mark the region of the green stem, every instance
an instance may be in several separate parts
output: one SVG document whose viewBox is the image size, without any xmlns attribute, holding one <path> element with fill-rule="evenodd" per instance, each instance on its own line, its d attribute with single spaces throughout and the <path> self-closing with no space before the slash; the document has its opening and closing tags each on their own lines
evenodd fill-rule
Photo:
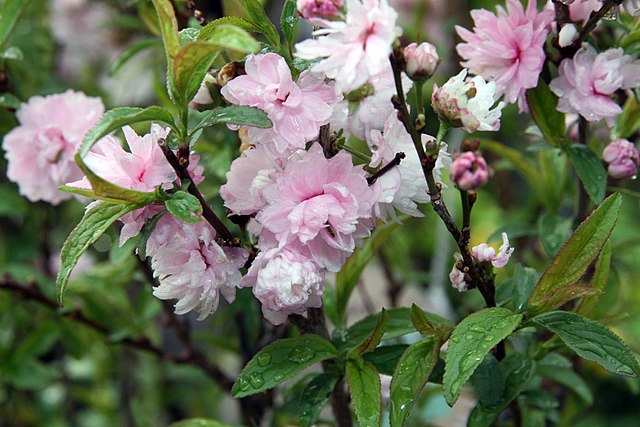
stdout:
<svg viewBox="0 0 640 427">
<path fill-rule="evenodd" d="M 423 97 L 423 91 L 424 81 L 416 81 L 415 84 L 415 91 L 417 107 L 417 112 L 418 116 L 423 115 L 424 117 L 425 113 L 425 109 Z"/>
<path fill-rule="evenodd" d="M 344 150 L 361 160 L 367 163 L 367 164 L 371 162 L 371 156 L 368 155 L 350 146 L 345 143 L 337 143 L 337 148 L 340 149 Z"/>
<path fill-rule="evenodd" d="M 469 229 L 470 225 L 471 210 L 471 206 L 469 202 L 469 196 L 467 190 L 460 190 L 463 218 L 463 224 L 462 226 L 463 230 Z"/>
</svg>

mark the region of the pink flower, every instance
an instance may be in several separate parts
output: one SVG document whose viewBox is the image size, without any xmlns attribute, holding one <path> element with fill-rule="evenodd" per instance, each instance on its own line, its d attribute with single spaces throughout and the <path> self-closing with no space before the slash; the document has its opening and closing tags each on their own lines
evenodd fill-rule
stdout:
<svg viewBox="0 0 640 427">
<path fill-rule="evenodd" d="M 232 104 L 256 107 L 266 112 L 273 124 L 272 128 L 264 129 L 249 127 L 249 136 L 252 142 L 274 144 L 280 153 L 288 149 L 304 148 L 306 143 L 318 137 L 320 126 L 328 123 L 333 113 L 332 105 L 340 100 L 333 85 L 325 83 L 323 79 L 314 77 L 308 72 L 302 72 L 297 83 L 293 81 L 290 70 L 284 58 L 274 53 L 251 55 L 245 63 L 246 75 L 238 76 L 227 83 L 221 90 L 222 95 Z"/>
<path fill-rule="evenodd" d="M 271 191 L 275 191 L 275 176 L 282 171 L 289 153 L 281 156 L 265 144 L 261 144 L 246 150 L 239 157 L 234 160 L 229 171 L 226 175 L 227 183 L 220 188 L 220 194 L 224 201 L 227 208 L 235 215 L 250 215 L 255 213 L 266 206 L 266 194 Z"/>
<path fill-rule="evenodd" d="M 425 79 L 431 76 L 434 72 L 440 61 L 436 48 L 430 43 L 423 42 L 419 44 L 412 43 L 405 47 L 403 52 L 406 63 L 405 71 L 410 78 L 420 78 Z"/>
<path fill-rule="evenodd" d="M 472 256 L 479 262 L 489 262 L 496 268 L 502 268 L 507 264 L 514 249 L 509 243 L 508 237 L 506 233 L 502 233 L 502 237 L 503 243 L 500 247 L 497 256 L 495 249 L 489 246 L 485 243 L 481 243 L 481 244 L 472 248 Z"/>
<path fill-rule="evenodd" d="M 275 248 L 261 253 L 257 256 L 248 272 L 241 281 L 241 287 L 252 286 L 254 294 L 262 304 L 262 310 L 265 317 L 274 324 L 280 324 L 284 322 L 288 315 L 296 313 L 301 314 L 309 307 L 320 307 L 322 303 L 322 296 L 324 292 L 324 274 L 320 267 L 305 253 L 304 246 L 296 249 L 286 247 L 282 249 Z"/>
<path fill-rule="evenodd" d="M 588 20 L 592 12 L 594 12 L 600 9 L 603 3 L 599 0 L 580 0 L 572 2 L 569 6 L 570 17 L 573 22 L 579 22 L 584 25 Z"/>
<path fill-rule="evenodd" d="M 454 253 L 454 257 L 455 261 L 449 276 L 452 286 L 460 292 L 468 290 L 467 275 L 464 271 L 464 266 L 463 259 L 460 253 Z"/>
<path fill-rule="evenodd" d="M 386 0 L 346 0 L 347 12 L 345 21 L 327 22 L 327 28 L 316 31 L 314 35 L 319 37 L 301 42 L 296 45 L 296 56 L 302 59 L 310 60 L 325 58 L 311 67 L 311 71 L 315 73 L 323 73 L 329 78 L 335 79 L 344 92 L 349 92 L 356 89 L 365 83 L 370 77 L 383 71 L 389 62 L 389 56 L 392 50 L 392 42 L 401 33 L 396 24 L 397 14 L 388 4 Z"/>
<path fill-rule="evenodd" d="M 639 153 L 635 145 L 631 142 L 625 139 L 616 139 L 606 146 L 602 154 L 602 158 L 608 165 L 608 172 L 611 177 L 615 179 L 623 179 L 632 178 L 636 176 L 639 160 Z"/>
<path fill-rule="evenodd" d="M 476 76 L 471 79 L 465 79 L 468 70 L 463 69 L 459 74 L 451 78 L 440 88 L 435 84 L 432 99 L 432 105 L 439 117 L 450 125 L 456 127 L 463 127 L 467 133 L 472 133 L 478 131 L 499 131 L 501 111 L 505 105 L 502 101 L 492 109 L 495 102 L 495 82 L 486 83 L 481 76 Z"/>
<path fill-rule="evenodd" d="M 550 89 L 560 98 L 557 107 L 559 111 L 567 113 L 578 113 L 589 121 L 598 121 L 604 118 L 610 128 L 614 123 L 616 118 L 622 111 L 621 107 L 609 97 L 619 89 L 629 89 L 640 86 L 640 61 L 635 61 L 620 48 L 608 50 L 602 53 L 598 54 L 593 47 L 585 43 L 572 59 L 564 59 L 559 68 L 559 76 L 553 79 L 550 84 Z"/>
<path fill-rule="evenodd" d="M 315 262 L 331 271 L 338 271 L 356 246 L 356 241 L 369 235 L 370 231 L 361 221 L 371 217 L 372 199 L 372 192 L 366 180 L 366 175 L 361 166 L 357 167 L 353 166 L 351 156 L 342 151 L 330 159 L 324 157 L 322 148 L 316 143 L 308 151 L 298 151 L 289 158 L 282 173 L 276 179 L 276 192 L 267 199 L 267 206 L 257 214 L 256 218 L 263 228 L 274 234 L 280 248 L 292 243 L 299 243 L 307 247 Z"/>
<path fill-rule="evenodd" d="M 167 242 L 151 251 L 151 265 L 155 276 L 159 281 L 159 286 L 154 287 L 153 295 L 162 300 L 178 299 L 175 308 L 175 314 L 185 314 L 193 310 L 201 314 L 197 319 L 202 320 L 217 309 L 221 293 L 227 301 L 232 302 L 241 279 L 240 269 L 245 263 L 248 257 L 247 251 L 242 248 L 222 248 L 215 241 L 215 233 L 205 221 L 194 224 L 182 222 L 173 217 L 175 232 Z"/>
<path fill-rule="evenodd" d="M 467 151 L 459 154 L 454 157 L 451 172 L 451 179 L 456 187 L 462 190 L 475 190 L 485 185 L 489 179 L 489 169 L 485 160 L 479 152 L 471 151 Z"/>
<path fill-rule="evenodd" d="M 325 26 L 327 21 L 333 19 L 340 18 L 342 14 L 341 10 L 343 6 L 343 0 L 297 0 L 297 9 L 301 16 L 312 24 L 318 26 Z"/>
<path fill-rule="evenodd" d="M 96 123 L 104 111 L 104 107 L 100 98 L 88 97 L 83 93 L 70 90 L 64 93 L 44 97 L 36 96 L 29 99 L 27 103 L 23 103 L 16 113 L 20 125 L 4 136 L 3 147 L 8 164 L 7 175 L 10 180 L 17 183 L 21 194 L 33 202 L 42 200 L 55 205 L 72 197 L 70 193 L 59 191 L 58 187 L 68 182 L 80 179 L 84 175 L 75 163 L 74 156 L 85 135 Z"/>
<path fill-rule="evenodd" d="M 462 65 L 474 73 L 496 83 L 496 96 L 504 95 L 504 99 L 508 104 L 518 101 L 521 111 L 526 110 L 525 90 L 536 86 L 545 58 L 544 45 L 550 24 L 554 20 L 553 10 L 536 11 L 536 0 L 529 0 L 526 12 L 519 0 L 507 0 L 507 12 L 499 5 L 497 16 L 483 9 L 470 12 L 475 24 L 473 32 L 456 25 L 456 30 L 465 43 L 457 44 L 457 50 L 461 57 L 466 60 Z"/>
</svg>

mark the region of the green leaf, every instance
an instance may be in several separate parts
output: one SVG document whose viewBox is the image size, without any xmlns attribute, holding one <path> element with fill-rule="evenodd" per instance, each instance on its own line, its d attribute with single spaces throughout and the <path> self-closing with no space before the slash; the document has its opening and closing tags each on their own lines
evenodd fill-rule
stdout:
<svg viewBox="0 0 640 427">
<path fill-rule="evenodd" d="M 0 95 L 0 107 L 15 109 L 16 109 L 20 108 L 21 102 L 17 97 L 10 93 L 4 93 Z"/>
<path fill-rule="evenodd" d="M 210 28 L 207 32 L 198 36 L 198 40 L 213 43 L 221 48 L 235 51 L 243 53 L 254 53 L 260 51 L 260 43 L 253 38 L 245 29 L 233 24 L 222 23 Z"/>
<path fill-rule="evenodd" d="M 638 104 L 638 100 L 636 96 L 629 96 L 626 101 L 623 108 L 623 111 L 617 118 L 611 134 L 612 139 L 621 138 L 628 138 L 632 135 L 640 130 L 640 105 Z M 640 30 L 636 34 L 640 35 Z"/>
<path fill-rule="evenodd" d="M 240 17 L 232 16 L 229 16 L 217 19 L 209 23 L 199 31 L 198 40 L 207 40 L 216 30 L 216 29 L 222 25 L 230 25 L 249 31 L 255 32 L 259 31 L 257 27 L 248 21 Z"/>
<path fill-rule="evenodd" d="M 534 312 L 542 312 L 551 310 L 575 298 L 593 293 L 593 288 L 576 284 L 585 273 L 592 262 L 599 254 L 610 235 L 617 221 L 621 203 L 621 197 L 618 193 L 610 196 L 586 218 L 563 247 L 538 282 L 529 300 L 529 309 Z"/>
<path fill-rule="evenodd" d="M 193 418 L 191 419 L 182 420 L 171 424 L 170 423 L 169 427 L 230 427 L 229 425 L 213 420 L 201 418 Z"/>
<path fill-rule="evenodd" d="M 325 372 L 318 375 L 310 381 L 301 394 L 298 408 L 298 412 L 300 423 L 302 427 L 310 427 L 315 424 L 322 410 L 325 406 L 335 386 L 340 378 L 338 374 L 330 372 Z"/>
<path fill-rule="evenodd" d="M 610 372 L 625 376 L 636 377 L 640 375 L 640 367 L 634 355 L 620 338 L 603 325 L 575 313 L 560 311 L 555 311 L 542 314 L 532 318 L 531 322 L 555 333 L 570 348 L 583 358 L 595 362 Z"/>
<path fill-rule="evenodd" d="M 178 25 L 173 6 L 170 0 L 152 0 L 159 20 L 159 24 L 161 32 L 167 60 L 167 64 L 168 70 L 172 70 L 174 60 L 180 49 L 178 30 Z"/>
<path fill-rule="evenodd" d="M 512 353 L 500 362 L 500 367 L 506 380 L 504 392 L 502 397 L 497 405 L 490 407 L 483 406 L 481 402 L 474 408 L 468 419 L 468 427 L 489 427 L 516 397 L 526 388 L 534 373 L 535 365 L 530 359 L 519 353 Z"/>
<path fill-rule="evenodd" d="M 0 53 L 0 58 L 7 60 L 9 60 L 20 61 L 24 59 L 24 55 L 21 49 L 18 48 L 14 46 L 11 46 L 6 49 Z"/>
<path fill-rule="evenodd" d="M 591 286 L 597 293 L 589 296 L 585 296 L 575 311 L 578 313 L 586 316 L 594 310 L 604 293 L 609 280 L 610 269 L 611 267 L 612 247 L 611 240 L 608 240 L 601 253 L 596 264 L 593 276 L 591 280 Z"/>
<path fill-rule="evenodd" d="M 138 241 L 136 246 L 139 259 L 145 261 L 147 257 L 146 253 L 146 249 L 147 243 L 152 234 L 156 227 L 158 222 L 168 211 L 163 211 L 153 216 L 150 220 L 145 222 L 142 228 L 138 237 Z"/>
<path fill-rule="evenodd" d="M 494 307 L 481 310 L 472 314 L 461 321 L 453 331 L 449 343 L 446 359 L 446 368 L 443 381 L 445 401 L 452 407 L 464 385 L 489 351 L 518 327 L 522 318 L 522 314 L 515 314 L 506 308 Z"/>
<path fill-rule="evenodd" d="M 546 365 L 539 363 L 536 366 L 536 373 L 558 383 L 563 385 L 574 392 L 579 397 L 589 406 L 593 405 L 593 397 L 592 393 L 584 379 L 574 372 L 572 368 L 561 367 Z"/>
<path fill-rule="evenodd" d="M 370 237 L 366 240 L 363 247 L 354 251 L 342 268 L 336 275 L 336 288 L 337 306 L 340 325 L 343 325 L 346 321 L 346 309 L 351 295 L 354 289 L 357 284 L 364 269 L 374 256 L 378 249 L 382 246 L 389 235 L 399 227 L 398 223 L 394 222 L 381 227 L 377 227 Z"/>
<path fill-rule="evenodd" d="M 381 341 L 386 329 L 388 320 L 388 315 L 385 309 L 383 308 L 378 321 L 368 337 L 366 337 L 359 345 L 349 352 L 348 358 L 357 358 L 366 353 L 373 351 Z"/>
<path fill-rule="evenodd" d="M 573 144 L 567 148 L 568 154 L 585 189 L 591 200 L 596 204 L 601 203 L 605 196 L 607 181 L 607 173 L 599 156 L 594 153 L 591 149 L 586 146 L 577 144 Z"/>
<path fill-rule="evenodd" d="M 272 388 L 314 364 L 321 361 L 338 356 L 338 351 L 330 342 L 316 335 L 306 334 L 299 337 L 279 340 L 265 347 L 252 358 L 241 372 L 232 389 L 232 395 L 237 398 L 251 395 Z"/>
<path fill-rule="evenodd" d="M 181 48 L 175 59 L 173 66 L 173 73 L 175 81 L 175 87 L 178 98 L 184 107 L 195 96 L 208 69 L 217 56 L 221 49 L 218 45 L 203 41 L 196 41 L 187 44 Z"/>
<path fill-rule="evenodd" d="M 260 0 L 239 0 L 239 2 L 244 8 L 247 14 L 249 20 L 258 30 L 264 34 L 269 44 L 275 49 L 276 51 L 280 44 L 280 37 L 276 28 L 267 15 Z"/>
<path fill-rule="evenodd" d="M 394 345 L 388 345 L 380 346 L 371 352 L 363 354 L 364 360 L 373 364 L 378 372 L 385 375 L 392 375 L 395 370 L 400 359 L 409 346 L 405 344 L 398 344 Z"/>
<path fill-rule="evenodd" d="M 196 127 L 191 132 L 192 134 L 200 129 L 212 126 L 216 124 L 222 123 L 256 127 L 261 128 L 269 128 L 273 125 L 267 114 L 258 108 L 245 106 L 237 106 L 233 105 L 228 107 L 218 107 L 208 111 L 206 115 Z"/>
<path fill-rule="evenodd" d="M 296 0 L 285 0 L 282 10 L 280 20 L 280 27 L 283 34 L 285 40 L 290 47 L 295 40 L 296 32 L 298 21 L 298 13 L 296 4 Z"/>
<path fill-rule="evenodd" d="M 354 348 L 368 336 L 375 327 L 379 319 L 379 315 L 370 315 L 359 321 L 354 324 L 346 330 L 341 330 L 337 329 L 334 333 L 341 349 L 341 350 Z M 382 341 L 399 337 L 417 331 L 411 321 L 411 317 L 409 308 L 393 308 L 386 311 L 388 317 L 386 330 L 382 338 Z M 430 322 L 440 328 L 449 329 L 453 329 L 453 324 L 448 320 L 431 313 L 424 313 Z"/>
<path fill-rule="evenodd" d="M 411 345 L 405 352 L 398 363 L 391 382 L 390 389 L 391 402 L 390 415 L 390 421 L 391 427 L 402 426 L 409 415 L 414 403 L 425 385 L 438 359 L 440 345 L 440 341 L 434 337 L 427 337 Z"/>
<path fill-rule="evenodd" d="M 106 112 L 92 129 L 85 135 L 81 148 L 77 151 L 82 158 L 87 154 L 95 143 L 112 132 L 118 130 L 124 126 L 139 122 L 154 121 L 167 124 L 172 127 L 174 126 L 174 118 L 166 109 L 155 106 L 145 108 L 127 107 L 117 107 Z"/>
<path fill-rule="evenodd" d="M 534 288 L 540 276 L 536 270 L 518 264 L 515 269 L 514 274 L 514 282 L 512 290 L 512 303 L 516 311 L 521 312 L 527 308 L 527 303 Z"/>
<path fill-rule="evenodd" d="M 526 91 L 526 97 L 530 112 L 536 124 L 549 144 L 556 146 L 563 146 L 565 138 L 565 115 L 556 110 L 558 99 L 550 90 L 546 82 L 540 77 L 537 87 Z"/>
<path fill-rule="evenodd" d="M 154 38 L 146 38 L 138 41 L 129 46 L 125 51 L 121 53 L 111 65 L 109 70 L 109 74 L 112 75 L 116 74 L 121 68 L 121 67 L 138 54 L 150 48 L 160 45 L 158 39 Z"/>
<path fill-rule="evenodd" d="M 187 222 L 196 223 L 200 221 L 199 217 L 197 215 L 202 213 L 203 208 L 198 199 L 194 196 L 184 191 L 178 191 L 170 196 L 172 197 L 165 201 L 165 206 L 170 213 L 177 218 Z"/>
<path fill-rule="evenodd" d="M 495 357 L 491 354 L 487 354 L 482 363 L 478 366 L 471 379 L 478 396 L 479 402 L 486 407 L 490 407 L 498 405 L 503 395 L 505 387 L 505 380 L 500 365 Z"/>
<path fill-rule="evenodd" d="M 191 42 L 198 40 L 200 29 L 188 27 L 180 30 L 178 34 L 181 47 Z"/>
<path fill-rule="evenodd" d="M 547 211 L 539 217 L 538 224 L 538 234 L 543 247 L 548 256 L 553 257 L 555 256 L 561 247 L 569 237 L 572 231 L 573 219 L 566 217 L 562 217 L 550 211 Z"/>
<path fill-rule="evenodd" d="M 364 427 L 378 427 L 380 424 L 381 400 L 381 389 L 380 376 L 372 364 L 361 359 L 355 360 L 349 359 L 346 364 L 346 376 L 356 416 L 359 426 Z"/>
<path fill-rule="evenodd" d="M 0 8 L 0 52 L 6 44 L 17 22 L 30 0 L 5 0 Z"/>
<path fill-rule="evenodd" d="M 428 318 L 423 310 L 415 304 L 412 304 L 410 311 L 410 316 L 412 324 L 421 335 L 432 335 L 442 337 L 447 337 L 452 328 L 434 324 Z"/>
<path fill-rule="evenodd" d="M 85 212 L 84 216 L 80 222 L 72 231 L 66 240 L 61 251 L 61 265 L 56 280 L 56 285 L 59 303 L 63 304 L 63 296 L 72 270 L 75 266 L 81 256 L 88 248 L 92 244 L 103 234 L 110 225 L 123 215 L 141 207 L 139 204 L 130 204 L 124 205 L 105 202 L 101 202 L 94 205 Z"/>
</svg>

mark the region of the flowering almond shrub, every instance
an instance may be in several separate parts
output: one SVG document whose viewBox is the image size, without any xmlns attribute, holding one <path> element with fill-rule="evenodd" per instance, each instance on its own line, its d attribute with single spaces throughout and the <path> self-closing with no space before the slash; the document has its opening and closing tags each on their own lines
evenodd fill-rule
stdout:
<svg viewBox="0 0 640 427">
<path fill-rule="evenodd" d="M 452 29 L 436 34 L 421 21 L 437 1 L 345 0 L 241 0 L 206 6 L 205 2 L 161 0 L 121 2 L 101 6 L 100 22 L 91 17 L 89 0 L 50 2 L 58 18 L 87 27 L 57 42 L 65 45 L 64 76 L 78 82 L 81 64 L 94 68 L 87 94 L 78 90 L 38 90 L 12 61 L 31 61 L 33 52 L 16 45 L 36 12 L 23 0 L 5 0 L 0 6 L 0 100 L 10 124 L 3 128 L 8 193 L 25 196 L 39 213 L 29 217 L 25 201 L 15 195 L 0 212 L 29 244 L 3 260 L 2 296 L 16 299 L 0 308 L 2 372 L 7 378 L 0 401 L 7 404 L 8 425 L 30 425 L 61 414 L 83 425 L 137 425 L 292 425 L 381 426 L 425 425 L 437 418 L 427 409 L 441 403 L 454 408 L 443 425 L 500 426 L 576 425 L 589 412 L 595 425 L 607 417 L 596 409 L 617 396 L 596 391 L 593 378 L 627 377 L 630 393 L 640 390 L 637 336 L 616 326 L 626 309 L 637 326 L 635 276 L 620 267 L 638 251 L 636 191 L 631 188 L 637 172 L 640 129 L 640 27 L 638 4 L 632 1 L 499 1 L 473 11 Z M 72 385 L 99 366 L 115 366 L 106 343 L 137 350 L 121 356 L 141 370 L 121 375 L 122 387 L 98 386 L 75 392 Z M 112 46 L 80 45 L 85 34 L 107 41 L 106 13 L 122 33 Z M 111 77 L 99 77 L 100 48 L 112 64 Z M 89 401 L 90 412 L 62 404 L 66 398 Z M 104 337 L 77 335 L 73 321 Z M 202 377 L 213 381 L 204 392 L 193 392 Z M 43 319 L 49 323 L 33 332 L 26 325 Z M 124 81 L 108 80 L 134 65 Z M 30 413 L 19 408 L 30 402 L 42 402 Z M 136 360 L 145 351 L 163 361 Z M 30 303 L 47 314 L 26 315 Z M 416 29 L 400 25 L 413 13 Z M 151 80 L 150 93 L 133 96 Z M 176 365 L 188 365 L 193 371 L 172 371 Z M 64 80 L 40 85 L 60 89 Z M 639 272 L 633 259 L 627 271 Z M 74 216 L 75 229 L 64 225 Z"/>
</svg>

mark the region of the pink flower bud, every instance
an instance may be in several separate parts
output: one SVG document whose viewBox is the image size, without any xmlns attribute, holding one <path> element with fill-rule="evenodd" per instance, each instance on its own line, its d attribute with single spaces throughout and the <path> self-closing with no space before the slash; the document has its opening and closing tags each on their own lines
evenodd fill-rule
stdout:
<svg viewBox="0 0 640 427">
<path fill-rule="evenodd" d="M 315 25 L 325 26 L 323 20 L 331 20 L 340 17 L 341 13 L 341 9 L 343 6 L 343 0 L 297 0 L 297 9 L 301 16 Z"/>
<path fill-rule="evenodd" d="M 603 160 L 608 164 L 608 172 L 611 177 L 617 179 L 635 178 L 639 161 L 639 152 L 633 143 L 625 139 L 616 139 L 609 144 L 604 150 L 602 156 Z"/>
<path fill-rule="evenodd" d="M 558 43 L 560 47 L 566 47 L 570 45 L 575 41 L 579 34 L 577 29 L 575 25 L 571 23 L 564 25 L 560 31 L 558 35 Z"/>
<path fill-rule="evenodd" d="M 405 70 L 408 76 L 412 78 L 420 78 L 425 79 L 431 76 L 434 72 L 440 60 L 435 47 L 431 44 L 426 42 L 419 45 L 415 43 L 410 44 L 404 48 L 404 55 L 406 62 L 406 66 Z"/>
<path fill-rule="evenodd" d="M 479 152 L 464 152 L 459 154 L 454 158 L 450 176 L 455 186 L 462 190 L 474 190 L 486 184 L 489 179 L 489 171 L 487 163 Z"/>
</svg>

